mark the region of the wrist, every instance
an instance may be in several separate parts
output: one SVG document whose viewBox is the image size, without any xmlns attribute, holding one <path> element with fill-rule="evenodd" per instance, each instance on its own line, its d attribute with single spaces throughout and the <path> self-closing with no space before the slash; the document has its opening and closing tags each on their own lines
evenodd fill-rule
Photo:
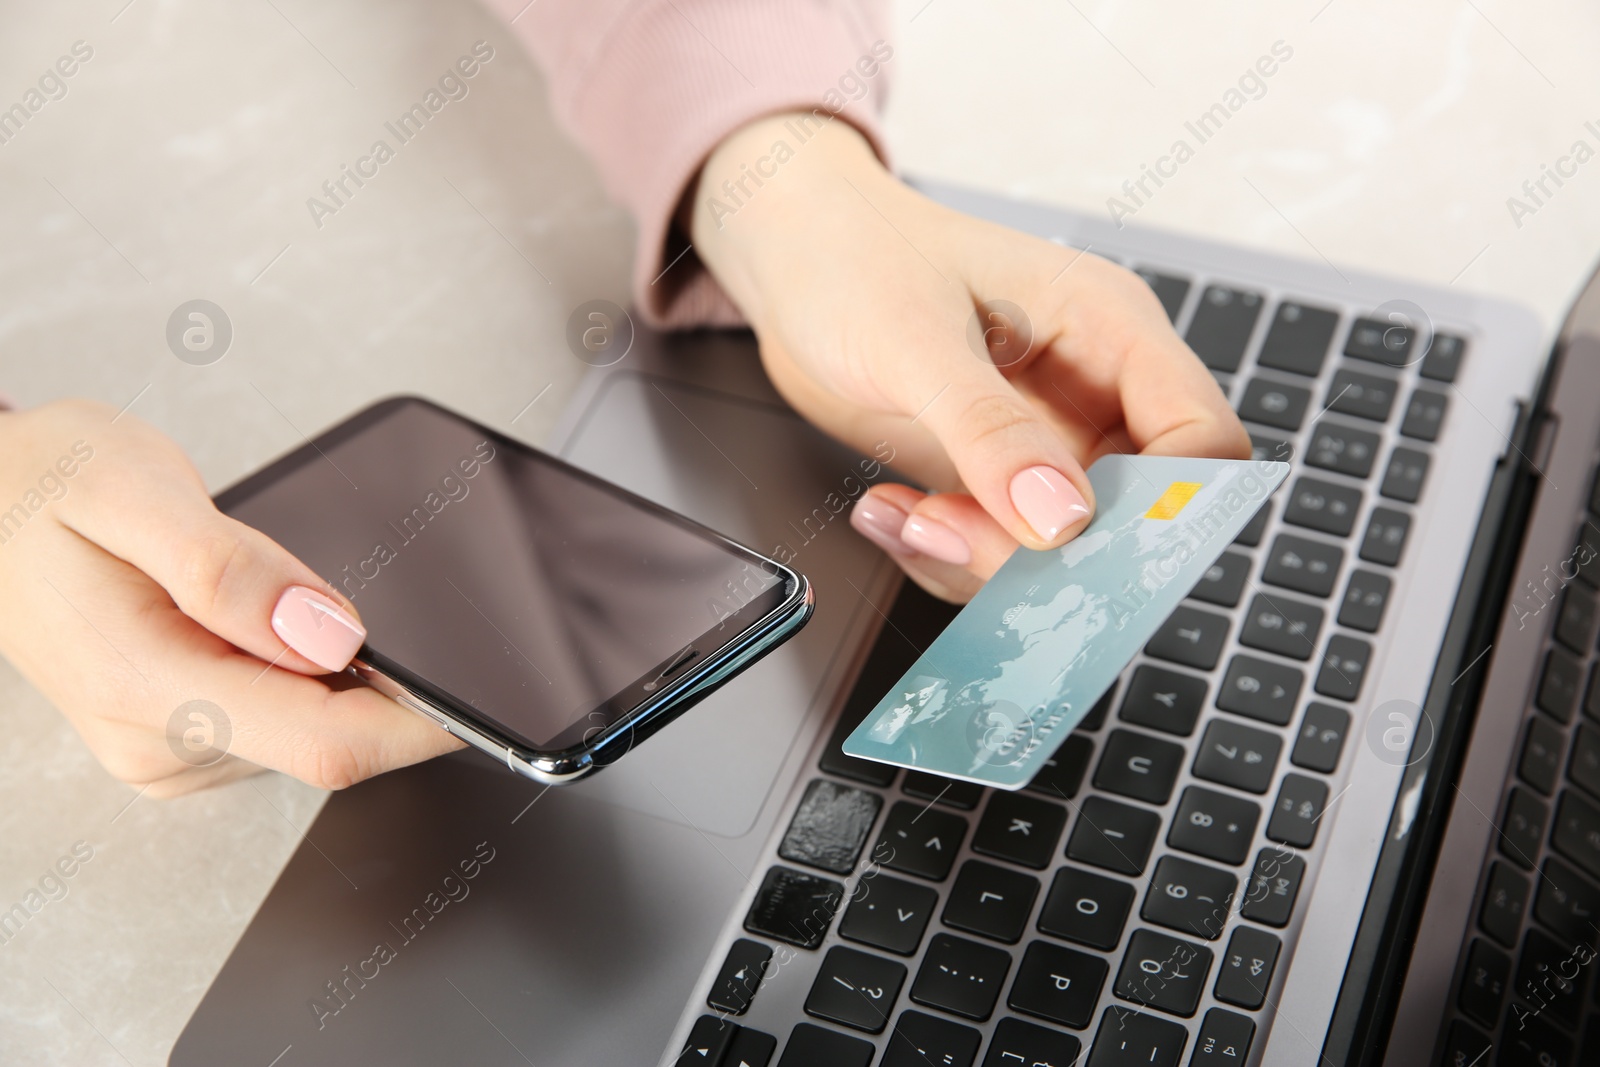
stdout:
<svg viewBox="0 0 1600 1067">
<path fill-rule="evenodd" d="M 852 124 L 820 111 L 780 113 L 757 119 L 734 131 L 708 156 L 684 208 L 686 228 L 701 259 L 747 316 L 754 320 L 760 257 L 793 245 L 777 236 L 786 229 L 802 230 L 841 195 L 854 196 L 844 178 L 863 192 L 895 181 L 880 162 L 866 138 Z"/>
</svg>

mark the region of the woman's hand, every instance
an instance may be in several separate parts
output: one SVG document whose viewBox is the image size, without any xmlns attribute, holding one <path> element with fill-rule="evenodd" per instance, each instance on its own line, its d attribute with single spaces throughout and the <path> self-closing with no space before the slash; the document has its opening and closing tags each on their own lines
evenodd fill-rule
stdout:
<svg viewBox="0 0 1600 1067">
<path fill-rule="evenodd" d="M 854 505 L 852 525 L 886 550 L 923 586 L 946 599 L 967 600 L 1019 544 L 1038 549 L 1058 546 L 1084 529 L 1094 505 L 1084 466 L 1107 451 L 1219 457 L 1248 457 L 1249 439 L 1214 379 L 1174 331 L 1155 296 L 1136 275 L 1101 258 L 959 214 L 925 199 L 884 170 L 861 135 L 843 121 L 780 115 L 755 122 L 726 139 L 707 161 L 692 202 L 693 247 L 753 325 L 770 378 L 793 406 L 824 430 L 867 453 L 887 440 L 897 467 L 935 491 L 931 496 L 902 485 L 877 485 Z"/>
<path fill-rule="evenodd" d="M 97 404 L 67 400 L 24 412 L 0 414 L 0 626 L 0 651 L 64 712 L 102 764 L 116 777 L 158 795 L 178 794 L 269 767 L 320 787 L 335 788 L 460 747 L 447 733 L 366 686 L 338 687 L 323 676 L 346 667 L 366 636 L 352 606 L 311 570 L 268 537 L 216 511 L 199 476 L 175 444 L 139 420 Z"/>
</svg>

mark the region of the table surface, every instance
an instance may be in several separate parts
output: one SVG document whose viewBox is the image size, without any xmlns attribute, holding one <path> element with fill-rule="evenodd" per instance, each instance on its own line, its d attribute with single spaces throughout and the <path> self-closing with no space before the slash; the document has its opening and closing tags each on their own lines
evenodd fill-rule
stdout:
<svg viewBox="0 0 1600 1067">
<path fill-rule="evenodd" d="M 189 0 L 99 0 L 47 5 L 0 3 L 0 107 L 8 107 L 78 41 L 93 55 L 0 151 L 0 384 L 23 404 L 82 394 L 131 410 L 180 441 L 212 487 L 222 486 L 377 396 L 414 390 L 536 442 L 546 436 L 583 368 L 562 343 L 566 315 L 585 299 L 626 300 L 632 225 L 550 117 L 539 72 L 494 19 L 470 1 L 198 4 Z M 1293 54 L 1137 211 L 1137 221 L 1510 298 L 1532 307 L 1552 334 L 1600 244 L 1600 95 L 1590 72 L 1600 44 L 1600 8 L 1570 0 L 1526 8 L 1503 0 L 1393 5 L 1367 0 L 1246 0 L 1215 5 L 909 0 L 895 8 L 889 133 L 897 164 L 908 172 L 1098 213 L 1277 44 Z M 273 773 L 179 800 L 155 801 L 107 777 L 52 706 L 0 660 L 0 911 L 22 900 L 76 843 L 93 857 L 0 951 L 0 1061 L 18 1064 L 162 1064 L 182 1027 L 327 795 Z M 469 87 L 334 214 L 315 220 L 305 203 L 480 39 L 496 52 Z M 195 297 L 221 305 L 235 332 L 226 357 L 202 368 L 176 360 L 164 340 L 169 314 Z M 1582 142 L 1585 163 L 1534 205 L 1521 188 Z"/>
</svg>

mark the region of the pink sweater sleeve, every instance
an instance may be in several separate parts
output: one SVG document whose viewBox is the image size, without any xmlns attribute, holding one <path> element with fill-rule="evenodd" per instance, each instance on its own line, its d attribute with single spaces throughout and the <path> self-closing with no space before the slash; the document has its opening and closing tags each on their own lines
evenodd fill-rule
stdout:
<svg viewBox="0 0 1600 1067">
<path fill-rule="evenodd" d="M 539 62 L 546 75 L 555 116 L 592 157 L 610 194 L 632 211 L 639 229 L 633 281 L 637 311 L 654 326 L 732 325 L 743 321 L 735 307 L 703 266 L 672 218 L 690 183 L 719 141 L 750 120 L 782 110 L 817 110 L 819 117 L 838 115 L 862 131 L 885 158 L 877 114 L 888 85 L 884 63 L 894 52 L 883 40 L 884 0 L 538 0 L 486 0 Z"/>
</svg>

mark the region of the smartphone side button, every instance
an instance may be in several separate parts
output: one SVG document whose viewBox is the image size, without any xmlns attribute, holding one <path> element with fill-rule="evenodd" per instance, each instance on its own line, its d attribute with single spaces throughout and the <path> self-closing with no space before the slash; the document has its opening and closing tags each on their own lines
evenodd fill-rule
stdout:
<svg viewBox="0 0 1600 1067">
<path fill-rule="evenodd" d="M 447 732 L 451 732 L 449 721 L 441 714 L 424 703 L 412 697 L 408 694 L 402 693 L 396 698 L 399 703 L 411 709 L 420 713 Z"/>
</svg>

